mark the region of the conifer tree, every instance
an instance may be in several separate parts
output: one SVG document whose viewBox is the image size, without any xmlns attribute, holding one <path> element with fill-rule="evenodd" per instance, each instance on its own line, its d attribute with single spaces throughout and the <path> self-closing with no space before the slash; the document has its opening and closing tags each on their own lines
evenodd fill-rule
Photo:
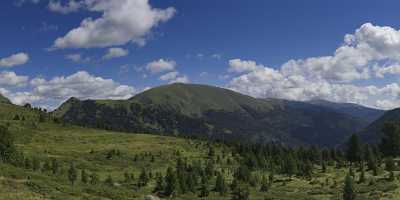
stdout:
<svg viewBox="0 0 400 200">
<path fill-rule="evenodd" d="M 262 180 L 260 191 L 263 192 L 268 192 L 270 184 L 268 181 L 268 179 L 264 176 Z"/>
<path fill-rule="evenodd" d="M 58 161 L 54 158 L 52 160 L 52 164 L 51 168 L 52 172 L 54 175 L 58 173 L 59 169 L 59 165 Z"/>
<path fill-rule="evenodd" d="M 347 175 L 345 179 L 345 183 L 343 191 L 343 200 L 355 200 L 356 198 L 356 192 L 355 192 L 353 180 L 350 175 Z"/>
<path fill-rule="evenodd" d="M 138 186 L 140 187 L 144 187 L 148 184 L 149 178 L 147 173 L 145 169 L 143 168 L 138 180 Z"/>
<path fill-rule="evenodd" d="M 15 155 L 16 151 L 16 149 L 14 143 L 14 139 L 6 126 L 0 126 L 0 159 L 4 162 L 9 162 L 13 159 L 13 155 Z"/>
<path fill-rule="evenodd" d="M 165 179 L 165 192 L 166 196 L 171 197 L 176 195 L 178 191 L 177 191 L 179 186 L 178 185 L 178 181 L 176 175 L 176 174 L 170 166 L 167 170 L 167 173 Z"/>
<path fill-rule="evenodd" d="M 155 192 L 159 192 L 164 191 L 165 187 L 164 179 L 161 174 L 162 173 L 156 173 L 156 185 L 153 191 Z"/>
<path fill-rule="evenodd" d="M 51 168 L 49 160 L 46 160 L 44 164 L 43 163 L 42 171 L 45 172 L 49 171 Z"/>
<path fill-rule="evenodd" d="M 87 173 L 86 170 L 82 169 L 81 172 L 81 181 L 83 184 L 87 184 L 89 182 L 89 178 Z"/>
<path fill-rule="evenodd" d="M 90 176 L 90 184 L 93 185 L 97 185 L 98 184 L 100 180 L 98 175 L 96 174 L 98 173 L 92 173 Z"/>
<path fill-rule="evenodd" d="M 395 172 L 391 171 L 389 173 L 389 179 L 387 180 L 391 181 L 394 181 L 395 179 L 394 173 Z"/>
<path fill-rule="evenodd" d="M 216 180 L 215 187 L 215 191 L 219 193 L 222 196 L 226 194 L 227 190 L 226 183 L 224 178 L 222 174 L 220 173 L 219 173 Z"/>
<path fill-rule="evenodd" d="M 201 184 L 200 193 L 200 197 L 208 197 L 209 195 L 209 191 L 207 178 L 204 176 L 202 176 Z"/>
<path fill-rule="evenodd" d="M 250 200 L 250 192 L 248 186 L 241 186 L 243 185 L 239 186 L 232 192 L 232 198 L 230 199 L 235 200 Z"/>
<path fill-rule="evenodd" d="M 40 170 L 40 161 L 35 157 L 34 157 L 32 162 L 33 168 L 32 166 L 33 171 L 37 171 Z"/>
<path fill-rule="evenodd" d="M 24 165 L 25 169 L 31 169 L 32 167 L 32 163 L 30 159 L 29 158 L 25 158 Z"/>
<path fill-rule="evenodd" d="M 365 172 L 364 167 L 361 167 L 361 170 L 359 179 L 359 183 L 364 183 L 366 180 L 365 176 Z"/>
<path fill-rule="evenodd" d="M 113 187 L 114 186 L 114 182 L 111 176 L 112 175 L 108 175 L 108 176 L 105 181 L 105 183 L 104 181 L 105 185 L 110 186 L 108 187 Z"/>
<path fill-rule="evenodd" d="M 386 158 L 385 163 L 385 169 L 388 171 L 393 171 L 395 167 L 395 163 L 393 157 L 389 156 L 391 157 Z"/>
<path fill-rule="evenodd" d="M 77 179 L 77 171 L 73 162 L 72 164 L 71 162 L 70 167 L 68 171 L 68 178 L 71 183 L 72 187 Z"/>
<path fill-rule="evenodd" d="M 386 123 L 384 126 L 383 131 L 384 135 L 382 138 L 380 146 L 382 153 L 386 156 L 390 156 L 395 157 L 400 155 L 400 126 L 394 123 Z"/>
<path fill-rule="evenodd" d="M 351 162 L 351 163 L 356 162 L 360 162 L 362 159 L 362 147 L 361 143 L 357 134 L 353 134 L 349 139 L 347 146 L 346 156 L 347 160 Z"/>
</svg>

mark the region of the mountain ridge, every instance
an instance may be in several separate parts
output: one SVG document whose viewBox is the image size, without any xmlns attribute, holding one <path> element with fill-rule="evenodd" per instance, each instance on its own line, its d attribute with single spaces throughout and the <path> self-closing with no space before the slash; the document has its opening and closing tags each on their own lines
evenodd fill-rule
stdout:
<svg viewBox="0 0 400 200">
<path fill-rule="evenodd" d="M 299 145 L 308 144 L 327 146 L 335 145 L 341 142 L 349 135 L 366 126 L 365 121 L 344 113 L 340 113 L 322 106 L 310 104 L 305 102 L 297 102 L 285 100 L 277 100 L 259 99 L 238 93 L 228 89 L 211 86 L 194 84 L 172 84 L 149 89 L 127 100 L 87 100 L 81 101 L 73 98 L 68 100 L 52 113 L 72 124 L 123 131 L 192 136 L 222 139 L 239 139 L 244 141 L 259 142 L 277 141 L 283 143 Z"/>
</svg>

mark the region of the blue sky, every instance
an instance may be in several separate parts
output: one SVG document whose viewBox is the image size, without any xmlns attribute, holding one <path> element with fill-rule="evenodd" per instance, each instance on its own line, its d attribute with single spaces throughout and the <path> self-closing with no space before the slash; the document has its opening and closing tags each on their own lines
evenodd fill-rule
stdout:
<svg viewBox="0 0 400 200">
<path fill-rule="evenodd" d="M 319 98 L 340 102 L 352 102 L 387 109 L 400 106 L 398 78 L 400 71 L 399 59 L 400 51 L 400 15 L 398 9 L 400 2 L 392 0 L 382 1 L 357 0 L 353 1 L 329 1 L 255 0 L 250 2 L 242 0 L 204 0 L 200 1 L 174 0 L 64 0 L 12 0 L 0 2 L 0 35 L 0 92 L 18 104 L 30 103 L 52 109 L 69 97 L 74 96 L 84 99 L 102 98 L 123 99 L 150 87 L 175 82 L 186 82 L 207 84 L 230 88 L 257 97 L 273 97 L 304 101 Z M 86 19 L 88 26 L 80 24 Z"/>
</svg>

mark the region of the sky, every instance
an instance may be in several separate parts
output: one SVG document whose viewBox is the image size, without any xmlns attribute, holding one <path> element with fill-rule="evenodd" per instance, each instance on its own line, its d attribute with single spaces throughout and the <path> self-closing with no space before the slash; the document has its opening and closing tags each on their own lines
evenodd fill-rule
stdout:
<svg viewBox="0 0 400 200">
<path fill-rule="evenodd" d="M 382 109 L 392 109 L 400 106 L 400 13 L 398 9 L 400 2 L 395 0 L 342 0 L 332 1 L 310 0 L 304 1 L 282 0 L 217 0 L 12 0 L 0 1 L 0 93 L 20 105 L 27 103 L 53 110 L 69 97 L 84 99 L 127 99 L 140 92 L 156 86 L 178 82 L 214 85 L 230 89 L 259 98 L 279 98 L 302 101 L 321 99 L 337 102 L 349 102 Z"/>
</svg>

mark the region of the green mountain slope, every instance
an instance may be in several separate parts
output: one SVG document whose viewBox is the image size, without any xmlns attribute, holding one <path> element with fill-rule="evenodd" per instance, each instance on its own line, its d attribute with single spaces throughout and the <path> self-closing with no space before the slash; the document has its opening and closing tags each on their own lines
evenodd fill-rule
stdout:
<svg viewBox="0 0 400 200">
<path fill-rule="evenodd" d="M 362 131 L 361 131 L 360 135 L 364 140 L 369 142 L 376 143 L 380 141 L 382 134 L 383 136 L 382 129 L 385 123 L 391 122 L 398 123 L 400 122 L 400 108 L 398 108 L 385 112 L 385 114 L 384 115 L 372 123 Z"/>
<path fill-rule="evenodd" d="M 7 98 L 0 94 L 0 103 L 9 104 L 11 104 L 11 101 Z"/>
<path fill-rule="evenodd" d="M 273 105 L 266 101 L 261 101 L 257 99 L 234 92 L 226 89 L 202 85 L 188 84 L 178 84 L 180 83 L 158 87 L 150 90 L 149 90 L 135 96 L 131 99 L 147 105 L 160 106 L 168 106 L 178 110 L 185 115 L 194 116 L 200 116 L 209 110 L 222 111 L 241 111 L 245 113 L 246 107 L 264 112 L 269 111 L 273 109 Z"/>
<path fill-rule="evenodd" d="M 367 107 L 356 104 L 350 103 L 337 103 L 324 100 L 313 100 L 308 102 L 309 103 L 316 105 L 322 106 L 333 110 L 340 113 L 344 113 L 364 120 L 368 122 L 369 123 L 371 123 L 376 120 L 384 114 L 386 112 L 383 110 L 381 110 Z"/>
<path fill-rule="evenodd" d="M 63 119 L 67 122 L 74 124 L 120 131 L 180 135 L 222 139 L 237 139 L 245 141 L 257 142 L 276 141 L 291 144 L 315 144 L 325 146 L 333 146 L 343 141 L 349 134 L 353 133 L 366 126 L 366 122 L 347 114 L 340 113 L 324 107 L 307 103 L 278 100 L 272 100 L 258 99 L 229 90 L 211 86 L 187 84 L 173 84 L 148 90 L 128 100 L 119 101 L 103 100 L 92 100 L 80 101 L 74 98 L 67 101 L 54 111 L 54 115 Z"/>
</svg>

